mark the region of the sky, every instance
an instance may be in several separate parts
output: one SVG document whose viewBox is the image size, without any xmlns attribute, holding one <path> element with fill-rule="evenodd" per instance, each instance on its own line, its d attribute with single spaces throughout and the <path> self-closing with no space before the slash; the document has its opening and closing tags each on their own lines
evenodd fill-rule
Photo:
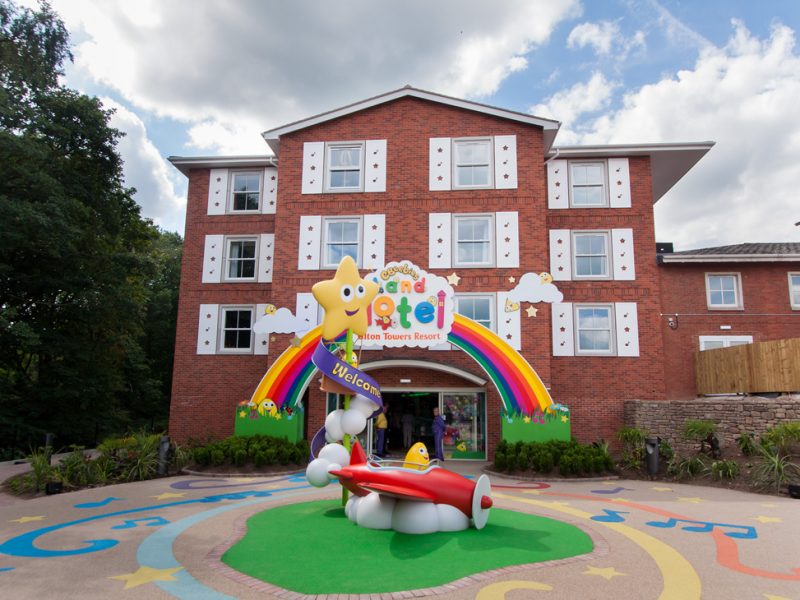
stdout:
<svg viewBox="0 0 800 600">
<path fill-rule="evenodd" d="M 75 61 L 65 68 L 64 84 L 101 99 L 106 107 L 115 109 L 111 124 L 126 134 L 119 145 L 127 184 L 136 188 L 142 214 L 168 230 L 184 232 L 186 180 L 165 157 L 270 154 L 260 132 L 410 84 L 414 87 L 562 121 L 555 145 L 690 142 L 714 141 L 716 145 L 655 207 L 657 241 L 674 243 L 677 251 L 744 242 L 800 242 L 800 202 L 795 191 L 800 185 L 800 56 L 796 40 L 800 27 L 800 3 L 796 0 L 450 0 L 350 0 L 336 4 L 319 0 L 50 0 L 70 31 Z M 35 0 L 22 0 L 22 6 L 36 6 Z"/>
</svg>

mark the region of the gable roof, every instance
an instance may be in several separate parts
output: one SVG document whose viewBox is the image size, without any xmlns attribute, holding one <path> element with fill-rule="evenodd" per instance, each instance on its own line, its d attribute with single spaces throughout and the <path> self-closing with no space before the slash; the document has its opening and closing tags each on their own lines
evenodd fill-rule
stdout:
<svg viewBox="0 0 800 600">
<path fill-rule="evenodd" d="M 555 120 L 537 117 L 527 114 L 448 96 L 415 88 L 408 85 L 402 88 L 363 100 L 263 132 L 262 136 L 277 156 L 279 152 L 279 140 L 280 136 L 335 119 L 372 107 L 390 102 L 405 97 L 413 97 L 454 107 L 486 114 L 542 127 L 544 131 L 544 144 L 546 153 L 552 145 L 561 123 Z"/>
<path fill-rule="evenodd" d="M 659 255 L 664 263 L 715 262 L 800 262 L 800 243 L 786 242 L 777 242 L 775 243 L 745 243 L 723 246 L 703 248 Z"/>
</svg>

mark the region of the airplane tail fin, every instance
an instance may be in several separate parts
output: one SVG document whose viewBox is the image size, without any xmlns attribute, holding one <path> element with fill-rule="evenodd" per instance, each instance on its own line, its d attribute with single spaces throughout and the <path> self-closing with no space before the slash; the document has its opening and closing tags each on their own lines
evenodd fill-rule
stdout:
<svg viewBox="0 0 800 600">
<path fill-rule="evenodd" d="M 356 440 L 352 448 L 351 453 L 350 466 L 364 464 L 367 462 L 367 457 L 363 449 L 358 440 Z"/>
</svg>

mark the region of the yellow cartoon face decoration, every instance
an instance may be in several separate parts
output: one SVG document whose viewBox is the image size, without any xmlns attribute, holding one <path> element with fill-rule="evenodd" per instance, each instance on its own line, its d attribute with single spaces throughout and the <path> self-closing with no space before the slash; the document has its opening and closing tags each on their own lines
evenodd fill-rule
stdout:
<svg viewBox="0 0 800 600">
<path fill-rule="evenodd" d="M 409 450 L 404 461 L 403 467 L 412 469 L 423 470 L 428 467 L 430 460 L 428 451 L 425 445 L 421 442 L 416 442 Z"/>
<path fill-rule="evenodd" d="M 273 314 L 276 312 L 277 308 L 275 305 L 271 304 L 266 304 L 264 308 L 264 314 L 267 315 Z"/>
<path fill-rule="evenodd" d="M 553 279 L 552 275 L 546 272 L 543 272 L 539 274 L 541 284 L 547 284 L 552 283 Z"/>
<path fill-rule="evenodd" d="M 278 411 L 276 405 L 274 401 L 268 398 L 265 398 L 257 403 L 258 407 L 258 411 L 260 415 L 264 416 L 268 415 L 274 417 L 275 417 Z"/>
<path fill-rule="evenodd" d="M 350 329 L 359 336 L 365 336 L 368 325 L 368 307 L 377 294 L 379 287 L 377 283 L 365 280 L 360 277 L 355 261 L 347 255 L 341 261 L 333 279 L 328 280 L 317 283 L 312 288 L 313 295 L 325 311 L 322 327 L 322 338 L 327 339 L 333 339 L 345 329 Z"/>
</svg>

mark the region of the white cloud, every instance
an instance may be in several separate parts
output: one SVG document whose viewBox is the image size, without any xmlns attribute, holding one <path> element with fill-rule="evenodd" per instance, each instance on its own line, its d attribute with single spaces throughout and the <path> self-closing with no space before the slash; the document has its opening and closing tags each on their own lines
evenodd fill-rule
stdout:
<svg viewBox="0 0 800 600">
<path fill-rule="evenodd" d="M 702 50 L 693 68 L 684 70 L 626 94 L 619 110 L 584 124 L 568 135 L 585 144 L 714 140 L 716 145 L 681 182 L 656 205 L 657 235 L 660 241 L 674 241 L 680 249 L 741 242 L 770 241 L 798 241 L 799 233 L 793 223 L 800 219 L 796 190 L 800 175 L 800 113 L 797 109 L 797 100 L 800 96 L 800 55 L 796 52 L 794 32 L 784 25 L 775 25 L 767 39 L 757 39 L 739 21 L 733 21 L 733 32 L 727 44 L 721 48 L 709 46 Z"/>
<path fill-rule="evenodd" d="M 534 303 L 543 302 L 547 303 L 560 302 L 563 300 L 563 295 L 554 284 L 543 280 L 539 274 L 531 273 L 527 273 L 522 276 L 517 286 L 510 291 L 508 296 L 509 300 L 516 302 L 527 302 Z"/>
<path fill-rule="evenodd" d="M 165 230 L 183 232 L 186 204 L 184 199 L 176 195 L 174 189 L 176 177 L 174 168 L 165 161 L 148 137 L 145 125 L 137 115 L 109 98 L 100 98 L 105 108 L 113 108 L 115 112 L 110 119 L 110 126 L 127 134 L 118 141 L 118 150 L 124 162 L 123 170 L 126 185 L 136 188 L 135 200 L 142 208 L 142 215 L 151 219 Z"/>
<path fill-rule="evenodd" d="M 309 328 L 307 321 L 295 316 L 288 308 L 282 307 L 277 309 L 274 313 L 261 315 L 253 326 L 252 331 L 258 334 L 273 333 L 285 334 L 292 333 L 299 333 L 307 330 Z"/>
<path fill-rule="evenodd" d="M 558 145 L 565 145 L 575 139 L 575 133 L 571 131 L 570 127 L 575 125 L 579 118 L 588 113 L 593 113 L 607 108 L 612 97 L 612 92 L 620 84 L 608 81 L 602 73 L 594 72 L 588 82 L 580 82 L 565 90 L 560 91 L 547 98 L 544 103 L 532 106 L 528 111 L 537 116 L 560 120 L 564 125 L 557 139 Z"/>
<path fill-rule="evenodd" d="M 620 37 L 620 30 L 617 22 L 606 21 L 602 21 L 598 23 L 582 23 L 573 28 L 567 39 L 567 46 L 570 48 L 583 48 L 587 46 L 592 46 L 598 54 L 607 55 L 611 52 L 614 41 Z"/>
</svg>

